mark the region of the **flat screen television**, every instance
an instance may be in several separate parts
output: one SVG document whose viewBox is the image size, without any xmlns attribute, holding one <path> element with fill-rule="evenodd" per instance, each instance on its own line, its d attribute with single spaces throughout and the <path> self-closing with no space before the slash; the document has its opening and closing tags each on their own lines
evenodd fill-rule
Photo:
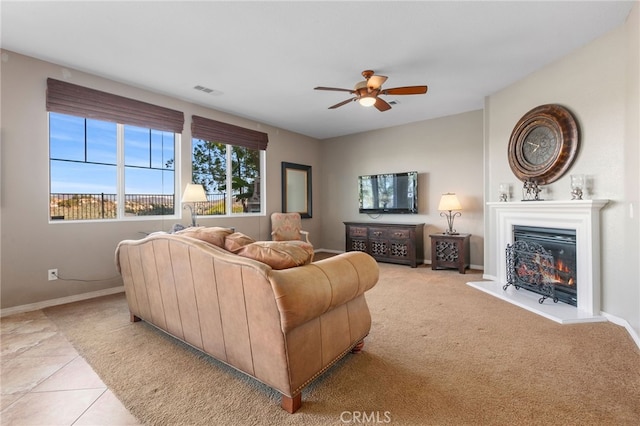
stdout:
<svg viewBox="0 0 640 426">
<path fill-rule="evenodd" d="M 418 214 L 418 209 L 417 188 L 418 174 L 415 170 L 411 172 L 382 174 L 358 176 L 359 192 L 359 213 L 378 214 L 382 213 L 395 214 Z"/>
</svg>

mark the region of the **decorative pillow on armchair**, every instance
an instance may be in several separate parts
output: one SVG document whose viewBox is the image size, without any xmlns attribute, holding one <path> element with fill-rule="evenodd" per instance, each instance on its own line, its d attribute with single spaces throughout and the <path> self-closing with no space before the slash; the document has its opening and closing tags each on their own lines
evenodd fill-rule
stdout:
<svg viewBox="0 0 640 426">
<path fill-rule="evenodd" d="M 220 227 L 190 227 L 174 233 L 174 234 L 198 239 L 222 248 L 225 248 L 225 238 L 233 233 L 232 229 Z"/>
<path fill-rule="evenodd" d="M 235 254 L 256 260 L 266 264 L 277 270 L 282 269 L 305 265 L 311 262 L 313 258 L 313 246 L 307 243 L 299 241 L 262 241 L 249 244 L 239 249 Z"/>
<path fill-rule="evenodd" d="M 274 241 L 278 241 L 301 240 L 301 236 L 300 232 L 301 228 L 301 221 L 299 213 L 280 213 L 276 212 L 271 215 L 272 227 L 272 236 Z"/>
</svg>

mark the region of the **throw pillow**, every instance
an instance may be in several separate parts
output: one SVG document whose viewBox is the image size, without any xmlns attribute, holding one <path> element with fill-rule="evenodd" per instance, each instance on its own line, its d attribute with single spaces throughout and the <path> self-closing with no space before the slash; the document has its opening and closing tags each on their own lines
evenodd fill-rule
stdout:
<svg viewBox="0 0 640 426">
<path fill-rule="evenodd" d="M 304 241 L 300 240 L 292 240 L 290 241 L 284 242 L 294 246 L 299 247 L 306 251 L 309 254 L 310 258 L 309 263 L 313 261 L 314 251 L 313 245 Z"/>
<path fill-rule="evenodd" d="M 236 232 L 227 236 L 224 244 L 225 249 L 231 252 L 236 253 L 240 249 L 245 246 L 252 243 L 257 242 L 254 239 L 240 232 Z"/>
<path fill-rule="evenodd" d="M 215 227 L 190 227 L 177 232 L 174 234 L 198 239 L 214 245 L 221 248 L 225 248 L 225 238 L 234 232 L 230 228 Z"/>
<path fill-rule="evenodd" d="M 292 242 L 266 241 L 262 241 L 249 244 L 239 249 L 236 254 L 262 262 L 277 270 L 300 266 L 310 263 L 313 257 L 313 247 L 309 244 L 305 243 L 299 244 L 292 244 Z M 305 245 L 310 247 L 303 247 Z"/>
</svg>

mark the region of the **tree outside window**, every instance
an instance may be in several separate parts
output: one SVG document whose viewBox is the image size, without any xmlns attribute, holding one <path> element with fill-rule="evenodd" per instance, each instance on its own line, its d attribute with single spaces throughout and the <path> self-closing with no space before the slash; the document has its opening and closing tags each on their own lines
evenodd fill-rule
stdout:
<svg viewBox="0 0 640 426">
<path fill-rule="evenodd" d="M 261 211 L 260 185 L 262 169 L 261 164 L 264 151 L 250 148 L 217 142 L 212 142 L 193 138 L 192 179 L 193 183 L 203 184 L 209 200 L 206 206 L 201 206 L 199 214 L 207 215 L 257 213 Z M 231 186 L 231 191 L 227 190 Z"/>
</svg>

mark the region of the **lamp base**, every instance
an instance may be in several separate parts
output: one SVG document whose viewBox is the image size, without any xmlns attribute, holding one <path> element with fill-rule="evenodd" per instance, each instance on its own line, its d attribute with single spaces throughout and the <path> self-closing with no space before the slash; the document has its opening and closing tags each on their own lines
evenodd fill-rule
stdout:
<svg viewBox="0 0 640 426">
<path fill-rule="evenodd" d="M 440 216 L 445 217 L 447 220 L 448 230 L 447 228 L 444 232 L 445 235 L 458 235 L 457 231 L 453 228 L 454 218 L 461 215 L 461 214 L 462 213 L 458 212 L 453 213 L 453 212 L 449 210 L 449 211 L 440 213 Z"/>
<path fill-rule="evenodd" d="M 190 212 L 192 220 L 191 227 L 196 227 L 197 214 L 194 207 L 189 204 L 185 204 L 183 208 L 184 209 L 188 209 Z"/>
</svg>

